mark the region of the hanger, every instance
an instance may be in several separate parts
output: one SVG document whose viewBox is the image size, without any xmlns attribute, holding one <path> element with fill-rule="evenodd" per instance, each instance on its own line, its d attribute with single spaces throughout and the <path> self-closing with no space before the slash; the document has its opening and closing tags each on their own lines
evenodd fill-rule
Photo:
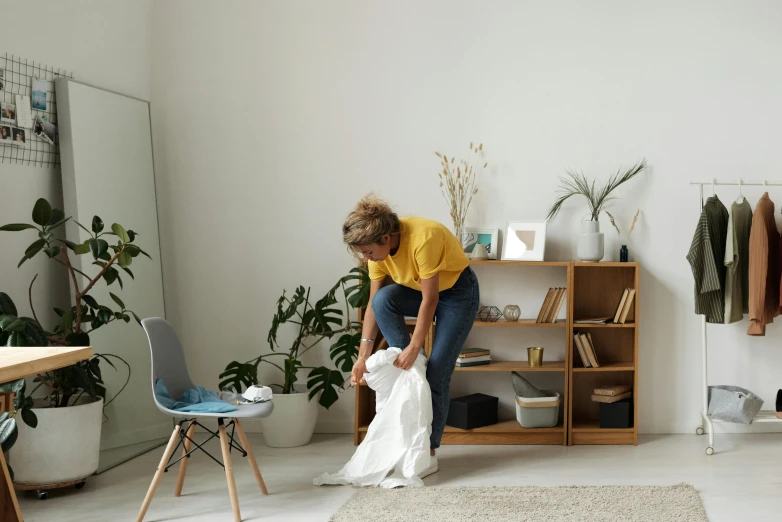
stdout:
<svg viewBox="0 0 782 522">
<path fill-rule="evenodd" d="M 716 178 L 713 178 L 712 184 L 712 188 L 713 196 L 715 196 L 716 195 L 715 190 L 716 182 Z"/>
<path fill-rule="evenodd" d="M 739 178 L 739 196 L 736 201 L 738 203 L 743 203 L 745 199 L 742 190 L 743 178 Z"/>
</svg>

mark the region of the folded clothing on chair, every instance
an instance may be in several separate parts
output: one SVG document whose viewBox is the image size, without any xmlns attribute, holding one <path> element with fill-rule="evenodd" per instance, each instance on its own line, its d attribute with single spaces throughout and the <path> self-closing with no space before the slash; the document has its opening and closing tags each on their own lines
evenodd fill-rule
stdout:
<svg viewBox="0 0 782 522">
<path fill-rule="evenodd" d="M 236 407 L 220 399 L 216 393 L 199 386 L 194 387 L 186 390 L 178 400 L 172 399 L 167 388 L 161 379 L 158 379 L 155 384 L 155 393 L 157 401 L 167 409 L 184 412 L 203 413 L 221 413 L 235 411 Z"/>
</svg>

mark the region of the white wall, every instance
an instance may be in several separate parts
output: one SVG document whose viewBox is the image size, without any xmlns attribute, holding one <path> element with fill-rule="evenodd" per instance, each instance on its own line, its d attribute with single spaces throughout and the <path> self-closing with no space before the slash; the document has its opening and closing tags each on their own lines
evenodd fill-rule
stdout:
<svg viewBox="0 0 782 522">
<path fill-rule="evenodd" d="M 1 0 L 0 12 L 6 21 L 0 34 L 0 52 L 11 54 L 72 72 L 76 80 L 149 100 L 150 90 L 152 0 L 87 0 L 18 2 Z M 0 234 L 0 290 L 12 296 L 23 314 L 29 315 L 27 289 L 33 275 L 40 274 L 34 288 L 34 304 L 40 320 L 51 326 L 56 317 L 51 308 L 55 306 L 67 306 L 69 289 L 65 271 L 42 255 L 16 269 L 25 249 L 36 237 L 21 232 Z M 44 197 L 56 207 L 62 208 L 62 187 L 59 169 L 42 168 L 0 163 L 0 224 L 15 222 L 31 222 L 30 213 L 37 198 Z M 112 438 L 112 424 L 104 426 L 104 438 Z M 110 446 L 123 442 L 118 439 Z"/>
<path fill-rule="evenodd" d="M 692 432 L 698 423 L 701 391 L 699 319 L 693 314 L 691 274 L 685 259 L 698 214 L 697 190 L 687 184 L 690 178 L 778 177 L 782 81 L 782 4 L 772 1 L 621 2 L 415 1 L 393 2 L 220 2 L 172 1 L 155 3 L 152 102 L 169 315 L 182 334 L 195 380 L 213 386 L 229 359 L 248 359 L 264 349 L 274 303 L 282 289 L 310 283 L 319 294 L 352 265 L 338 233 L 343 219 L 359 196 L 373 190 L 394 203 L 400 213 L 422 215 L 448 222 L 448 211 L 438 191 L 434 150 L 463 155 L 470 140 L 483 140 L 492 166 L 469 215 L 469 225 L 500 228 L 508 218 L 541 218 L 555 197 L 557 177 L 570 167 L 601 178 L 645 156 L 653 169 L 621 191 L 615 210 L 625 227 L 637 207 L 643 213 L 630 245 L 631 256 L 642 263 L 641 298 L 640 427 L 643 432 Z M 712 381 L 745 385 L 760 394 L 772 408 L 782 359 L 779 343 L 782 326 L 770 326 L 767 338 L 748 338 L 744 324 L 712 328 Z M 577 221 L 587 212 L 580 201 L 549 225 L 548 259 L 573 259 Z M 331 412 L 321 414 L 319 429 L 351 429 L 354 393 L 347 392 Z M 499 294 L 501 282 L 484 283 L 484 301 L 502 305 L 514 298 Z M 608 259 L 618 259 L 618 242 L 606 222 Z M 718 190 L 726 201 L 736 196 L 736 190 Z M 492 337 L 473 337 L 473 343 L 493 343 Z M 744 190 L 754 204 L 761 191 Z"/>
</svg>

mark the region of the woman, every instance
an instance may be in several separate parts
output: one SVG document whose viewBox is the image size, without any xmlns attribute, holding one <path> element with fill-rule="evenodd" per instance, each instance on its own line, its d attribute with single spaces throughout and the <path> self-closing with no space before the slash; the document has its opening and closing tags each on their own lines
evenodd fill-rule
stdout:
<svg viewBox="0 0 782 522">
<path fill-rule="evenodd" d="M 422 348 L 432 322 L 436 317 L 437 329 L 427 367 L 427 379 L 431 388 L 433 413 L 430 447 L 432 457 L 440 444 L 449 408 L 449 384 L 458 356 L 472 327 L 479 303 L 479 286 L 460 242 L 445 226 L 435 221 L 417 217 L 399 218 L 385 202 L 370 196 L 360 201 L 343 224 L 343 240 L 356 253 L 367 259 L 370 279 L 370 300 L 365 313 L 358 359 L 352 369 L 351 383 L 356 386 L 366 372 L 366 361 L 372 352 L 378 327 L 390 346 L 404 348 L 394 365 L 409 370 Z M 405 322 L 405 316 L 418 316 L 412 338 Z M 435 460 L 426 475 L 438 471 Z"/>
</svg>

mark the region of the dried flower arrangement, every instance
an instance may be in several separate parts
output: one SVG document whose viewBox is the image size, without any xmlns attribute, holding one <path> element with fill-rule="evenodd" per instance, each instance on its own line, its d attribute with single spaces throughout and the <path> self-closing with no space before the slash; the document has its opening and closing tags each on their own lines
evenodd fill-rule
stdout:
<svg viewBox="0 0 782 522">
<path fill-rule="evenodd" d="M 634 216 L 628 232 L 628 237 L 630 237 L 636 225 L 639 218 L 640 213 L 640 209 L 638 209 Z M 607 211 L 603 211 L 609 216 L 610 221 L 612 225 L 616 230 L 618 235 L 622 234 L 612 214 Z"/>
<path fill-rule="evenodd" d="M 463 230 L 467 212 L 473 197 L 478 191 L 476 184 L 477 176 L 487 168 L 488 164 L 484 159 L 483 143 L 476 146 L 471 142 L 469 158 L 457 160 L 453 155 L 450 159 L 444 154 L 435 152 L 441 163 L 441 169 L 438 173 L 442 194 L 449 206 L 450 214 L 453 221 L 453 233 L 461 241 L 463 237 Z"/>
</svg>

